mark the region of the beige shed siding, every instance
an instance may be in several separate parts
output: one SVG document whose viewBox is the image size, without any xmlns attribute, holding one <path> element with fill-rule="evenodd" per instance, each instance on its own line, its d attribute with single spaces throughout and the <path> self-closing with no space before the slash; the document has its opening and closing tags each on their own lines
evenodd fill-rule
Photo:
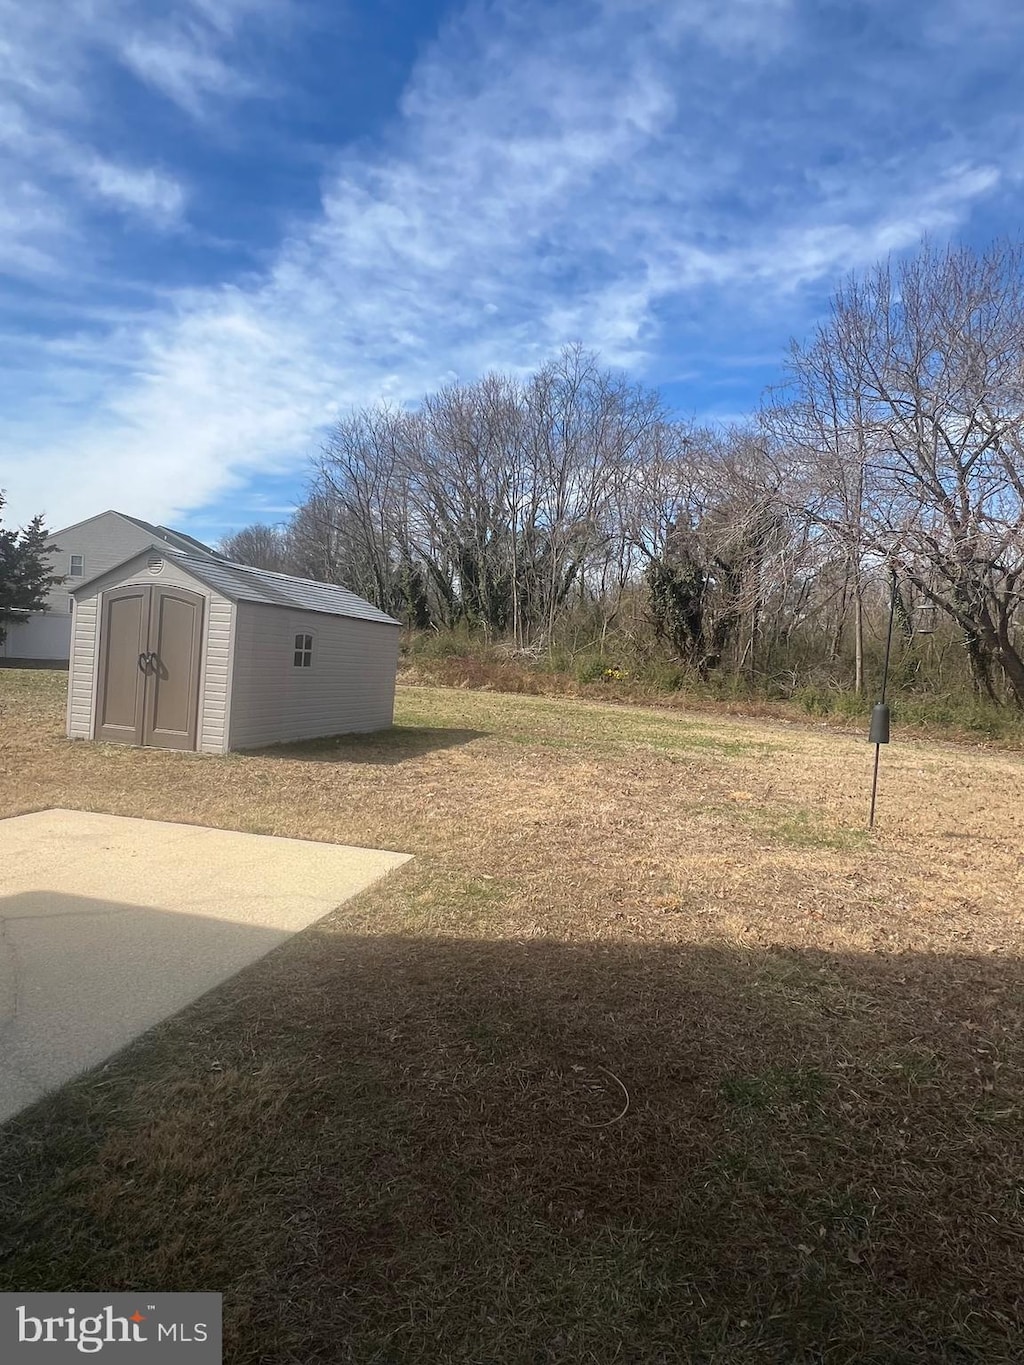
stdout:
<svg viewBox="0 0 1024 1365">
<path fill-rule="evenodd" d="M 231 654 L 235 606 L 228 600 L 212 593 L 207 602 L 206 645 L 204 652 L 204 670 L 201 682 L 201 698 L 199 748 L 205 752 L 224 752 L 228 746 L 228 728 L 230 685 L 232 673 Z"/>
<path fill-rule="evenodd" d="M 385 728 L 392 724 L 399 630 L 397 626 L 311 612 L 240 602 L 236 607 L 233 684 L 231 695 L 230 748 L 248 748 L 282 741 Z M 313 665 L 309 670 L 293 667 L 294 639 L 301 632 L 314 636 Z"/>
<path fill-rule="evenodd" d="M 94 693 L 98 659 L 96 648 L 98 613 L 98 597 L 90 597 L 80 602 L 76 608 L 73 623 L 68 685 L 68 735 L 72 738 L 91 738 Z"/>
<path fill-rule="evenodd" d="M 144 562 L 124 574 L 110 575 L 78 594 L 73 631 L 69 678 L 68 733 L 71 738 L 91 738 L 93 734 L 98 668 L 99 600 L 104 589 L 115 586 L 170 584 L 200 593 L 205 597 L 198 742 L 200 751 L 217 753 L 226 751 L 230 704 L 231 658 L 234 604 L 210 589 L 175 565 L 171 557 L 166 557 L 160 574 L 150 573 Z M 148 550 L 145 559 L 158 551 Z"/>
</svg>

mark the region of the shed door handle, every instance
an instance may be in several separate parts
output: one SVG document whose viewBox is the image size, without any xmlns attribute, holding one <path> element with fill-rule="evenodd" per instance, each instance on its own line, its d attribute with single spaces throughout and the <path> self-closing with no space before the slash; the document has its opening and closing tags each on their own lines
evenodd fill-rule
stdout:
<svg viewBox="0 0 1024 1365">
<path fill-rule="evenodd" d="M 138 657 L 138 666 L 141 672 L 146 673 L 148 670 L 148 660 L 149 656 L 145 653 L 140 653 Z"/>
<path fill-rule="evenodd" d="M 156 672 L 158 666 L 157 655 L 154 651 L 147 653 L 140 653 L 138 657 L 138 664 L 139 668 L 143 673 Z"/>
</svg>

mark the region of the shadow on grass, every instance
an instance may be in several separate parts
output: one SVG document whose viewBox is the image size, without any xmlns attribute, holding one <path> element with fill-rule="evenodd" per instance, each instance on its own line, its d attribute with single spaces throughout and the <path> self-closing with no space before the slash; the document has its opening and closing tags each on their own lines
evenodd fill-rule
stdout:
<svg viewBox="0 0 1024 1365">
<path fill-rule="evenodd" d="M 1020 1265 L 1024 1228 L 1020 1151 L 1024 968 L 1017 959 L 864 955 L 610 941 L 585 943 L 352 935 L 326 924 L 297 937 L 97 1071 L 26 1113 L 0 1133 L 0 1289 L 216 1289 L 224 1292 L 228 1359 L 235 1365 L 284 1362 L 675 1363 L 1019 1361 L 1024 1358 Z"/>
<path fill-rule="evenodd" d="M 366 733 L 338 735 L 311 740 L 290 742 L 243 751 L 250 756 L 317 762 L 396 764 L 439 750 L 457 747 L 485 737 L 485 732 L 470 729 L 397 725 L 387 729 Z"/>
</svg>

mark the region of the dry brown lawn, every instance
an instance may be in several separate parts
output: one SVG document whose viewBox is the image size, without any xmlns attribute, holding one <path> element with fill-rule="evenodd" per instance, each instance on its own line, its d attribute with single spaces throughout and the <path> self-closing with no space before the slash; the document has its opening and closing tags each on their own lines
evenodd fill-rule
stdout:
<svg viewBox="0 0 1024 1365">
<path fill-rule="evenodd" d="M 819 729 L 451 689 L 401 688 L 393 733 L 221 758 L 65 742 L 61 735 L 63 675 L 0 671 L 0 815 L 64 806 L 410 851 L 417 861 L 0 1132 L 0 1289 L 215 1289 L 224 1292 L 229 1362 L 523 1362 L 1005 1362 L 1024 1360 L 1024 969 L 1021 940 L 1024 761 L 1019 755 L 897 741 L 884 755 L 879 828 L 865 832 L 869 746 Z"/>
</svg>

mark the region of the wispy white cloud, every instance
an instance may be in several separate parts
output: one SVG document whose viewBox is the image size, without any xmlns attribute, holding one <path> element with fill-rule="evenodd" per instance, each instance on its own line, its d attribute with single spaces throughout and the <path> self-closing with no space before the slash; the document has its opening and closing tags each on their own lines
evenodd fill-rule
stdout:
<svg viewBox="0 0 1024 1365">
<path fill-rule="evenodd" d="M 128 40 L 119 51 L 120 58 L 139 79 L 154 87 L 192 116 L 203 119 L 209 111 L 212 101 L 252 94 L 256 88 L 245 76 L 214 50 L 212 30 L 204 34 L 191 25 L 156 34 L 139 35 Z"/>
<path fill-rule="evenodd" d="M 768 60 L 776 52 L 793 40 L 795 19 L 798 11 L 796 0 L 737 0 L 724 4 L 716 0 L 689 0 L 686 4 L 662 5 L 659 0 L 626 0 L 626 4 L 636 12 L 650 14 L 662 35 L 673 42 L 692 36 L 726 54 L 742 54 L 746 60 Z M 610 0 L 611 6 L 617 6 L 621 0 Z"/>
<path fill-rule="evenodd" d="M 189 196 L 181 177 L 160 164 L 140 164 L 138 158 L 118 156 L 94 137 L 97 113 L 104 103 L 105 74 L 111 63 L 119 63 L 195 117 L 203 117 L 219 103 L 252 94 L 259 87 L 233 63 L 233 45 L 248 21 L 265 18 L 284 5 L 280 0 L 182 0 L 167 19 L 139 0 L 65 0 L 56 23 L 52 7 L 15 0 L 0 0 L 0 180 L 5 188 L 0 235 L 0 275 L 55 273 L 88 251 L 88 241 L 79 231 L 81 217 L 95 207 L 123 212 L 160 231 L 180 224 Z"/>
<path fill-rule="evenodd" d="M 259 279 L 176 293 L 168 306 L 106 333 L 98 352 L 45 343 L 64 407 L 24 409 L 0 450 L 15 509 L 26 515 L 42 505 L 58 524 L 115 501 L 143 516 L 167 519 L 207 505 L 258 474 L 296 468 L 338 408 L 383 396 L 408 402 L 454 373 L 468 378 L 491 366 L 528 367 L 575 338 L 639 373 L 672 340 L 671 327 L 734 320 L 733 348 L 770 313 L 799 320 L 802 293 L 930 233 L 953 232 L 1004 183 L 1006 164 L 982 136 L 901 141 L 897 128 L 880 141 L 898 103 L 877 70 L 859 85 L 856 63 L 834 74 L 814 29 L 820 14 L 812 0 L 716 0 L 671 7 L 645 0 L 587 0 L 559 6 L 523 0 L 505 5 L 474 5 L 455 16 L 412 73 L 393 121 L 374 142 L 340 149 L 324 176 L 318 213 L 294 222 Z M 121 39 L 122 59 L 193 117 L 206 117 L 213 102 L 244 96 L 248 73 L 228 67 L 220 41 L 243 21 L 241 9 L 216 24 L 205 1 L 194 0 L 168 26 Z M 180 214 L 182 188 L 156 171 L 108 169 L 92 189 L 154 216 Z M 974 55 L 979 68 L 992 57 L 988 47 Z"/>
<path fill-rule="evenodd" d="M 93 155 L 74 162 L 73 172 L 88 192 L 121 208 L 138 213 L 154 223 L 172 224 L 180 220 L 186 199 L 185 189 L 176 178 L 149 167 L 139 170 Z"/>
<path fill-rule="evenodd" d="M 290 16 L 293 7 L 288 0 L 182 0 L 157 19 L 137 22 L 135 29 L 111 38 L 119 59 L 139 79 L 163 95 L 195 119 L 205 120 L 233 101 L 256 96 L 267 99 L 274 91 L 263 72 L 259 80 L 238 61 L 234 45 L 247 26 L 277 22 Z"/>
<path fill-rule="evenodd" d="M 15 173 L 7 178 L 0 199 L 0 272 L 5 265 L 12 273 L 31 278 L 51 273 L 54 262 L 53 252 L 59 243 L 64 243 L 68 236 L 68 222 L 60 204 L 36 185 L 21 179 Z"/>
<path fill-rule="evenodd" d="M 942 235 L 956 228 L 975 204 L 997 188 L 1002 177 L 998 167 L 982 164 L 954 165 L 927 177 L 924 184 L 910 183 L 903 192 L 894 186 L 890 201 L 870 214 L 863 212 L 847 220 L 800 225 L 784 231 L 762 249 L 745 256 L 740 271 L 792 290 L 815 280 L 864 267 L 888 255 L 916 246 L 925 236 Z"/>
</svg>

